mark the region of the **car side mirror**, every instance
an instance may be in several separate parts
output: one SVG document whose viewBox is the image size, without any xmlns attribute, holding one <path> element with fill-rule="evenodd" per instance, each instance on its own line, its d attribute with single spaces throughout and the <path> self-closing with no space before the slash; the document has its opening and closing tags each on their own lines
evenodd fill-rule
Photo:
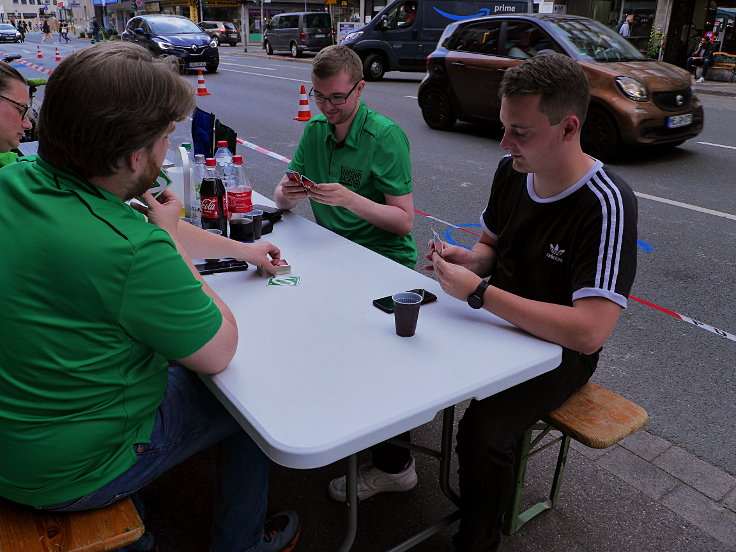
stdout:
<svg viewBox="0 0 736 552">
<path fill-rule="evenodd" d="M 141 36 L 145 36 L 145 32 L 144 31 L 142 28 L 136 28 L 135 30 L 134 28 L 134 33 Z"/>
</svg>

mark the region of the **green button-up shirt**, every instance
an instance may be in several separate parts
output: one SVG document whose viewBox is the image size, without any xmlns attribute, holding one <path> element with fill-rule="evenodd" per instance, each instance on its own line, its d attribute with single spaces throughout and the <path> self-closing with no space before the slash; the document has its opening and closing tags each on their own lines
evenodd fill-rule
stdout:
<svg viewBox="0 0 736 552">
<path fill-rule="evenodd" d="M 385 195 L 401 196 L 412 192 L 412 179 L 408 140 L 400 127 L 391 120 L 368 108 L 362 100 L 346 139 L 341 143 L 335 139 L 332 125 L 320 114 L 309 121 L 289 167 L 305 175 L 316 183 L 328 183 L 337 182 L 351 190 L 379 204 L 386 204 Z M 318 224 L 410 268 L 414 268 L 417 258 L 417 249 L 412 234 L 401 236 L 381 229 L 344 208 L 325 205 L 311 200 L 312 209 Z"/>
</svg>

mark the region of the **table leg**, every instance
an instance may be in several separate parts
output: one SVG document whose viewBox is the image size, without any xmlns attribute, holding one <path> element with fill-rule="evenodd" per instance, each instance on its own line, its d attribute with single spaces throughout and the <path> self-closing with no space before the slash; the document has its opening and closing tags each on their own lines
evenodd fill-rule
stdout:
<svg viewBox="0 0 736 552">
<path fill-rule="evenodd" d="M 440 466 L 440 487 L 444 494 L 449 499 L 457 506 L 459 506 L 460 497 L 451 487 L 449 481 L 452 453 L 452 444 L 454 420 L 454 406 L 446 408 L 443 412 L 443 424 L 440 457 L 441 457 Z"/>
<path fill-rule="evenodd" d="M 348 462 L 346 478 L 346 504 L 348 509 L 346 534 L 337 552 L 346 552 L 350 551 L 354 542 L 357 531 L 358 501 L 357 498 L 357 454 L 353 454 L 348 458 Z"/>
</svg>

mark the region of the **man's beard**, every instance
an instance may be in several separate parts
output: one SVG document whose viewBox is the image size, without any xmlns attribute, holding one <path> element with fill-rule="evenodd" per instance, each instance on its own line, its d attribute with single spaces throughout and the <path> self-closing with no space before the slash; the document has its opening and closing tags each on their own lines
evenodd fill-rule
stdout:
<svg viewBox="0 0 736 552">
<path fill-rule="evenodd" d="M 128 184 L 125 195 L 125 201 L 139 197 L 145 193 L 152 186 L 159 174 L 160 168 L 154 159 L 149 157 L 145 170 L 132 181 Z"/>
</svg>

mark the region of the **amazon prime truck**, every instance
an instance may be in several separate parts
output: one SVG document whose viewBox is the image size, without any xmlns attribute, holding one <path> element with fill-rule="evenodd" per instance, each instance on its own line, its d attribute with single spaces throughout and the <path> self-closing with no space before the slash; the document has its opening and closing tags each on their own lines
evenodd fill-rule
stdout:
<svg viewBox="0 0 736 552">
<path fill-rule="evenodd" d="M 426 58 L 434 50 L 445 27 L 449 24 L 457 21 L 481 16 L 508 13 L 532 13 L 533 0 L 510 1 L 458 0 L 395 0 L 378 13 L 367 25 L 348 34 L 341 43 L 351 48 L 360 56 L 363 62 L 364 80 L 380 80 L 387 71 L 408 71 L 423 72 L 426 68 Z"/>
</svg>

